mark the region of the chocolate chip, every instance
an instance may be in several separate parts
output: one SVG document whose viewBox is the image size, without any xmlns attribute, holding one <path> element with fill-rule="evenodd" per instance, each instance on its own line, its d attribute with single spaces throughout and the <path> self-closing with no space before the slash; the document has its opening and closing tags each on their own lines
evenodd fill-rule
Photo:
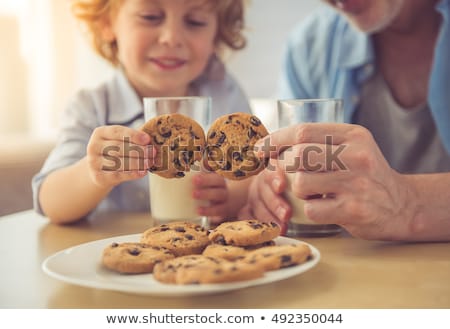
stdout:
<svg viewBox="0 0 450 329">
<path fill-rule="evenodd" d="M 241 153 L 245 154 L 249 152 L 250 150 L 251 152 L 250 147 L 249 145 L 246 145 L 242 147 Z"/>
<path fill-rule="evenodd" d="M 194 236 L 190 235 L 191 234 L 186 234 L 185 237 L 187 240 L 194 240 Z"/>
<path fill-rule="evenodd" d="M 159 137 L 161 136 L 156 135 L 155 136 L 151 136 L 153 137 L 153 141 L 158 145 L 160 145 L 164 144 L 164 140 Z"/>
<path fill-rule="evenodd" d="M 177 172 L 176 175 L 176 177 L 184 177 L 185 175 L 185 173 L 183 172 Z"/>
<path fill-rule="evenodd" d="M 289 255 L 282 255 L 281 258 L 281 262 L 282 264 L 291 263 L 292 261 L 292 257 Z"/>
<path fill-rule="evenodd" d="M 207 257 L 209 260 L 217 264 L 220 264 L 221 262 L 221 261 L 213 257 Z"/>
<path fill-rule="evenodd" d="M 212 139 L 216 136 L 216 132 L 214 131 L 210 134 L 209 138 Z"/>
<path fill-rule="evenodd" d="M 223 245 L 226 245 L 226 242 L 224 236 L 220 235 L 218 236 L 214 239 L 214 241 L 215 243 Z"/>
<path fill-rule="evenodd" d="M 172 133 L 172 131 L 170 130 L 161 134 L 163 136 L 161 137 L 167 138 L 171 137 Z"/>
<path fill-rule="evenodd" d="M 250 119 L 250 123 L 254 125 L 255 126 L 259 126 L 261 125 L 261 121 L 255 116 L 252 116 Z"/>
<path fill-rule="evenodd" d="M 114 241 L 111 245 L 111 247 L 113 247 L 114 248 L 119 246 L 119 244 L 115 242 Z"/>
<path fill-rule="evenodd" d="M 233 160 L 240 162 L 244 161 L 243 160 L 242 155 L 240 152 L 233 152 L 232 156 Z"/>
<path fill-rule="evenodd" d="M 182 159 L 185 164 L 190 164 L 190 155 L 189 151 L 182 151 L 181 154 Z"/>
<path fill-rule="evenodd" d="M 138 256 L 141 252 L 139 249 L 135 248 L 134 248 L 130 250 L 128 250 L 128 252 L 129 254 L 134 256 Z"/>
<path fill-rule="evenodd" d="M 225 171 L 227 171 L 231 170 L 232 166 L 230 162 L 226 162 L 226 163 L 221 169 Z"/>
<path fill-rule="evenodd" d="M 176 227 L 173 229 L 177 232 L 181 232 L 182 233 L 186 232 L 185 229 L 186 228 L 180 227 Z"/>
<path fill-rule="evenodd" d="M 244 177 L 245 175 L 246 174 L 242 171 L 238 169 L 239 170 L 237 170 L 233 173 L 235 177 Z"/>
<path fill-rule="evenodd" d="M 217 142 L 217 145 L 220 146 L 225 142 L 226 138 L 226 137 L 225 133 L 221 132 L 221 136 L 219 138 Z"/>
<path fill-rule="evenodd" d="M 250 138 L 250 139 L 257 135 L 257 134 L 251 127 L 248 131 L 248 138 Z"/>
</svg>

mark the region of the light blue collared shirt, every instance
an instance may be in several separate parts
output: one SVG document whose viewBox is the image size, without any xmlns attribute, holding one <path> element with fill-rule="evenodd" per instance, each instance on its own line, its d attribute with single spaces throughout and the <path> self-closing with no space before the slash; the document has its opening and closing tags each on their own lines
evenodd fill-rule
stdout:
<svg viewBox="0 0 450 329">
<path fill-rule="evenodd" d="M 62 114 L 60 132 L 57 144 L 47 159 L 39 173 L 33 178 L 32 183 L 34 209 L 41 214 L 43 214 L 39 201 L 39 189 L 44 179 L 53 171 L 73 164 L 83 158 L 86 154 L 86 149 L 91 135 L 95 128 L 106 125 L 122 125 L 137 129 L 144 124 L 143 102 L 138 96 L 120 69 L 112 79 L 91 90 L 80 90 Z M 195 89 L 199 96 L 212 97 L 212 108 L 211 121 L 222 115 L 235 112 L 251 112 L 247 98 L 238 84 L 230 75 L 223 71 L 218 74 L 205 74 L 195 81 Z M 140 179 L 125 182 L 115 187 L 103 201 L 99 204 L 95 210 L 122 211 L 149 211 L 149 186 L 148 177 Z M 71 185 L 70 180 L 66 184 Z"/>
<path fill-rule="evenodd" d="M 326 7 L 309 16 L 305 21 L 295 28 L 288 41 L 280 84 L 279 98 L 342 98 L 344 102 L 345 114 L 345 122 L 354 122 L 354 114 L 360 102 L 361 88 L 364 82 L 374 74 L 375 54 L 370 36 L 353 28 L 344 17 L 331 8 Z M 442 0 L 436 5 L 436 10 L 441 13 L 443 19 L 440 30 L 435 50 L 428 95 L 428 103 L 440 137 L 445 148 L 450 154 L 450 0 Z"/>
</svg>

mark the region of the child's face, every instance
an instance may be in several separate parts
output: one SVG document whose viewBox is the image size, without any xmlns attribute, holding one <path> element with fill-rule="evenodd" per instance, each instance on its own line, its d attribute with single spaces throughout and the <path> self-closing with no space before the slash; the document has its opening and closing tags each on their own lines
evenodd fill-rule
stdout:
<svg viewBox="0 0 450 329">
<path fill-rule="evenodd" d="M 205 68 L 214 49 L 217 30 L 217 14 L 208 7 L 208 1 L 202 0 L 125 0 L 121 6 L 111 25 L 111 37 L 117 41 L 119 60 L 128 78 L 141 97 L 148 96 L 181 96 L 186 94 L 189 83 L 199 76 Z"/>
</svg>

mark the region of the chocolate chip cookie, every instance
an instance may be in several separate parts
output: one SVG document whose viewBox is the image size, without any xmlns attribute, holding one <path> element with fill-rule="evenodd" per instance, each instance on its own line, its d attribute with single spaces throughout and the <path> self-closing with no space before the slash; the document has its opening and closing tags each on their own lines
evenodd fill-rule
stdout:
<svg viewBox="0 0 450 329">
<path fill-rule="evenodd" d="M 205 135 L 202 127 L 194 120 L 184 115 L 176 113 L 157 116 L 147 121 L 141 129 L 151 137 L 151 142 L 157 150 L 157 154 L 155 160 L 155 164 L 148 170 L 165 178 L 177 178 L 184 177 L 184 173 L 190 171 L 192 165 L 197 161 L 201 161 L 206 141 Z"/>
<path fill-rule="evenodd" d="M 253 279 L 261 277 L 264 272 L 263 268 L 257 264 L 243 263 L 233 263 L 219 258 L 209 257 L 201 255 L 188 256 L 180 257 L 155 265 L 154 276 L 158 281 L 167 283 L 184 284 L 206 284 L 230 282 L 240 281 Z"/>
<path fill-rule="evenodd" d="M 205 249 L 202 254 L 206 256 L 224 259 L 232 261 L 243 258 L 249 252 L 242 247 L 226 245 L 218 244 L 209 244 Z"/>
<path fill-rule="evenodd" d="M 267 271 L 275 270 L 303 263 L 311 257 L 311 250 L 307 244 L 301 243 L 300 244 L 290 245 L 279 245 L 263 247 L 249 252 L 247 254 L 241 261 L 245 263 L 253 264 L 257 264 L 263 267 Z"/>
<path fill-rule="evenodd" d="M 154 267 L 154 265 L 164 260 L 171 259 L 175 257 L 167 248 L 152 246 L 142 243 L 126 242 L 124 243 L 113 243 L 104 249 L 102 257 L 102 264 L 109 269 L 113 270 L 120 273 L 136 274 L 141 273 L 151 273 Z"/>
<path fill-rule="evenodd" d="M 225 222 L 216 227 L 209 235 L 209 240 L 214 243 L 238 246 L 248 246 L 261 244 L 272 240 L 280 234 L 280 227 L 275 222 L 267 223 L 254 220 L 240 220 L 242 221 Z"/>
<path fill-rule="evenodd" d="M 163 262 L 156 266 L 153 274 L 155 279 L 161 282 L 170 283 L 176 283 L 177 279 L 177 273 L 181 267 L 208 266 L 213 267 L 224 262 L 224 260 L 212 257 L 208 257 L 203 255 L 187 255 L 183 256 L 177 257 L 170 262 Z"/>
<path fill-rule="evenodd" d="M 167 224 L 163 224 L 149 229 L 144 232 L 141 237 L 141 242 L 154 246 L 164 247 L 168 249 L 177 256 L 196 254 L 201 254 L 205 247 L 209 244 L 208 231 L 200 225 L 188 222 L 172 222 Z"/>
<path fill-rule="evenodd" d="M 226 245 L 215 243 L 208 245 L 204 250 L 202 254 L 207 256 L 225 259 L 231 261 L 242 259 L 249 253 L 247 252 L 267 246 L 271 246 L 275 245 L 275 240 L 270 240 L 263 243 L 259 244 L 240 247 L 232 245 Z"/>
<path fill-rule="evenodd" d="M 215 120 L 211 126 L 207 134 L 207 145 L 205 153 L 205 163 L 210 169 L 227 178 L 233 180 L 241 180 L 256 174 L 265 168 L 265 160 L 258 158 L 254 153 L 254 143 L 269 133 L 262 123 L 256 116 L 246 113 L 237 112 L 232 114 L 222 116 Z"/>
</svg>

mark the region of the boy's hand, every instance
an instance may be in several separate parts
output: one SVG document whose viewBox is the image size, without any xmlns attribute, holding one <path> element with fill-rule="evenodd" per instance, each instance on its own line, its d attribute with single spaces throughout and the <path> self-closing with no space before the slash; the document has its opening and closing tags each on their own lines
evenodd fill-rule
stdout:
<svg viewBox="0 0 450 329">
<path fill-rule="evenodd" d="M 226 181 L 222 176 L 213 172 L 203 172 L 196 174 L 193 178 L 193 183 L 194 187 L 193 192 L 193 199 L 202 200 L 207 205 L 198 207 L 198 214 L 209 217 L 210 222 L 216 223 L 221 221 L 227 217 L 229 212 L 227 205 L 229 194 Z"/>
<path fill-rule="evenodd" d="M 87 147 L 87 159 L 90 177 L 95 184 L 102 187 L 112 187 L 122 182 L 143 177 L 147 174 L 147 169 L 152 166 L 155 153 L 154 149 L 150 144 L 150 137 L 146 133 L 123 126 L 116 125 L 99 127 L 94 130 Z"/>
<path fill-rule="evenodd" d="M 285 233 L 292 211 L 290 204 L 283 198 L 283 193 L 287 186 L 286 178 L 284 172 L 277 165 L 277 160 L 271 159 L 268 167 L 254 178 L 249 188 L 247 203 L 240 211 L 238 215 L 239 219 L 257 219 L 261 221 L 270 222 L 274 221 L 279 224 L 283 233 Z"/>
</svg>

